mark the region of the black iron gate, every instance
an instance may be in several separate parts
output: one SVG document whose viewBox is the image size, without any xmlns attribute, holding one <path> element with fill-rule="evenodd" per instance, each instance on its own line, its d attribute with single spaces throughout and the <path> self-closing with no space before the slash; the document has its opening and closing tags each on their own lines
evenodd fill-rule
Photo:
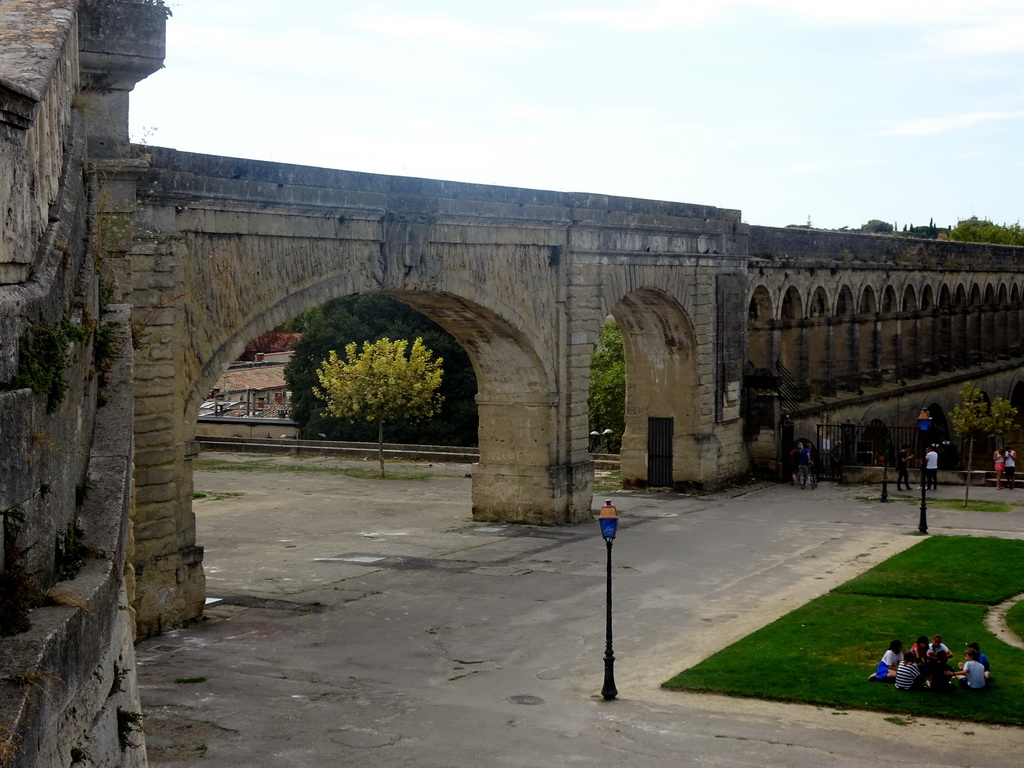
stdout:
<svg viewBox="0 0 1024 768">
<path fill-rule="evenodd" d="M 648 457 L 647 482 L 649 487 L 669 487 L 673 486 L 672 465 L 673 418 L 648 418 Z"/>
<path fill-rule="evenodd" d="M 840 479 L 843 466 L 887 466 L 895 469 L 897 454 L 904 445 L 914 458 L 910 465 L 911 469 L 919 468 L 926 444 L 939 444 L 940 457 L 946 454 L 946 459 L 939 464 L 944 468 L 955 468 L 958 463 L 957 452 L 949 444 L 944 431 L 934 431 L 923 433 L 915 426 L 899 425 L 888 426 L 881 422 L 877 421 L 867 424 L 856 424 L 849 422 L 838 424 L 817 424 L 815 449 L 819 476 L 823 479 L 836 480 Z"/>
</svg>

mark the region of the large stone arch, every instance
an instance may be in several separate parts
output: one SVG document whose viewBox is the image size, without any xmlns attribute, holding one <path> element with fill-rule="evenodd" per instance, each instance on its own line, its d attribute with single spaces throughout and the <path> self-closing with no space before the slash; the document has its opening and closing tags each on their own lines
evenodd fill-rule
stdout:
<svg viewBox="0 0 1024 768">
<path fill-rule="evenodd" d="M 968 364 L 969 356 L 970 339 L 969 332 L 970 328 L 968 318 L 969 308 L 966 289 L 962 283 L 957 285 L 952 297 L 951 310 L 952 366 L 955 369 L 964 367 Z"/>
<path fill-rule="evenodd" d="M 1009 344 L 1009 325 L 1010 321 L 1008 293 L 1006 283 L 1001 281 L 997 289 L 993 317 L 993 349 L 995 356 L 999 359 L 1006 359 L 1011 354 Z"/>
<path fill-rule="evenodd" d="M 780 308 L 780 328 L 779 361 L 793 378 L 793 382 L 802 397 L 806 397 L 806 344 L 804 336 L 805 325 L 803 301 L 797 286 L 789 286 L 784 293 Z"/>
<path fill-rule="evenodd" d="M 543 363 L 533 340 L 505 318 L 515 313 L 503 306 L 504 316 L 465 297 L 450 293 L 384 292 L 412 307 L 447 330 L 467 351 L 476 376 L 478 390 L 476 397 L 480 419 L 478 438 L 481 458 L 474 472 L 473 513 L 478 519 L 523 522 L 570 522 L 543 515 L 544 502 L 538 508 L 538 491 L 555 498 L 561 494 L 549 469 L 557 462 L 555 408 L 552 402 L 553 374 Z M 202 377 L 191 388 L 193 393 L 186 414 L 187 423 L 194 424 L 197 406 L 227 363 L 235 359 L 248 340 L 311 307 L 322 303 L 323 289 L 311 293 L 311 305 L 298 303 L 293 295 L 240 327 L 219 349 L 217 356 L 204 364 Z M 346 296 L 353 287 L 350 280 L 333 281 Z M 493 483 L 495 473 L 503 479 Z"/>
<path fill-rule="evenodd" d="M 1009 355 L 1013 357 L 1019 356 L 1022 350 L 1021 339 L 1021 294 L 1018 284 L 1011 284 L 1009 291 L 1007 314 L 1007 333 L 1008 339 L 1007 343 Z"/>
<path fill-rule="evenodd" d="M 918 350 L 918 356 L 922 373 L 934 373 L 938 371 L 941 364 L 940 339 L 941 323 L 938 304 L 933 288 L 930 284 L 926 284 L 921 290 L 920 299 L 920 313 L 921 317 Z"/>
<path fill-rule="evenodd" d="M 917 298 L 917 294 L 913 285 L 906 285 L 903 290 L 900 317 L 900 338 L 899 349 L 900 371 L 901 378 L 915 378 L 919 375 L 921 368 L 919 357 L 921 326 L 921 318 Z"/>
<path fill-rule="evenodd" d="M 982 290 L 977 282 L 973 282 L 967 295 L 967 299 L 963 307 L 965 319 L 966 339 L 965 359 L 968 365 L 974 365 L 986 358 L 984 328 L 987 309 L 983 302 Z"/>
<path fill-rule="evenodd" d="M 625 427 L 621 458 L 623 484 L 627 487 L 646 487 L 652 485 L 702 485 L 708 481 L 705 452 L 701 444 L 701 422 L 698 396 L 698 349 L 693 324 L 686 311 L 674 297 L 658 289 L 641 288 L 624 295 L 610 310 L 622 331 L 627 366 Z M 654 476 L 669 473 L 668 483 L 658 481 Z M 663 438 L 671 439 L 670 446 L 656 444 Z M 668 454 L 659 453 L 667 447 L 671 450 Z M 664 433 L 658 432 L 663 427 L 669 430 Z"/>
<path fill-rule="evenodd" d="M 858 348 L 858 356 L 861 368 L 860 375 L 861 382 L 868 383 L 877 383 L 879 379 L 879 366 L 880 353 L 878 319 L 878 302 L 876 292 L 872 286 L 867 285 L 862 289 L 858 320 L 859 337 Z"/>
<path fill-rule="evenodd" d="M 991 282 L 985 286 L 980 313 L 980 348 L 982 352 L 982 359 L 987 362 L 995 360 L 997 355 L 997 306 L 995 290 Z"/>
<path fill-rule="evenodd" d="M 936 320 L 938 327 L 936 333 L 936 354 L 941 370 L 951 371 L 955 368 L 956 353 L 953 312 L 953 296 L 948 284 L 944 283 L 939 287 L 936 305 Z"/>
<path fill-rule="evenodd" d="M 819 286 L 813 290 L 808 306 L 808 378 L 812 394 L 830 394 L 834 392 L 832 339 L 831 334 L 833 323 L 828 299 L 823 287 Z"/>
<path fill-rule="evenodd" d="M 883 381 L 896 381 L 901 378 L 900 363 L 900 350 L 901 324 L 898 308 L 898 301 L 895 288 L 890 284 L 884 287 L 882 298 L 879 324 L 880 368 L 880 375 Z"/>
<path fill-rule="evenodd" d="M 858 383 L 857 347 L 854 341 L 856 332 L 855 309 L 853 294 L 849 286 L 844 284 L 840 288 L 836 300 L 834 315 L 836 322 L 833 336 L 835 348 L 835 376 L 838 386 L 847 390 L 856 390 Z"/>
</svg>

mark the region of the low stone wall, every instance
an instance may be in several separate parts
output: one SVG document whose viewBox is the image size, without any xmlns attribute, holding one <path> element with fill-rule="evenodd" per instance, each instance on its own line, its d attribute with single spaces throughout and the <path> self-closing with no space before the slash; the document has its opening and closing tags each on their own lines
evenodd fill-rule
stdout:
<svg viewBox="0 0 1024 768">
<path fill-rule="evenodd" d="M 843 482 L 849 484 L 881 484 L 883 480 L 883 467 L 873 466 L 846 466 L 843 470 Z M 967 481 L 967 471 L 957 470 L 939 470 L 937 474 L 938 485 L 965 485 Z M 994 479 L 994 473 L 982 471 L 971 471 L 971 486 L 983 486 L 987 484 L 989 476 Z M 911 485 L 915 489 L 919 488 L 920 478 L 920 471 L 915 469 L 910 472 Z M 897 472 L 894 467 L 888 467 L 888 482 L 895 486 Z"/>
<path fill-rule="evenodd" d="M 327 456 L 374 460 L 378 459 L 378 447 L 376 443 L 274 439 L 197 436 L 196 441 L 203 451 L 234 451 L 244 453 L 266 453 L 280 455 Z M 385 443 L 383 449 L 385 459 L 401 459 L 415 461 L 474 463 L 479 461 L 479 449 L 454 446 L 422 446 Z"/>
</svg>

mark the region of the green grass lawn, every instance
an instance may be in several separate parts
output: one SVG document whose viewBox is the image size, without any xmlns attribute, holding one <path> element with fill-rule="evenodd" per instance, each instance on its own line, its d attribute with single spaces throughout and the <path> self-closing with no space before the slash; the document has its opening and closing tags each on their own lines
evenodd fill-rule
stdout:
<svg viewBox="0 0 1024 768">
<path fill-rule="evenodd" d="M 1006 618 L 1006 622 L 1009 628 L 1018 636 L 1024 638 L 1024 601 L 1020 601 L 1007 612 Z"/>
<path fill-rule="evenodd" d="M 1023 505 L 1011 503 L 992 501 L 969 499 L 966 507 L 962 498 L 956 499 L 938 499 L 930 496 L 927 500 L 927 508 L 938 508 L 956 511 L 974 511 L 992 513 L 1007 513 L 1018 509 Z M 890 499 L 903 501 L 915 505 L 920 505 L 920 496 L 897 494 L 890 494 Z"/>
<path fill-rule="evenodd" d="M 667 687 L 848 708 L 862 708 L 1001 723 L 1024 724 L 1024 651 L 1003 643 L 984 628 L 983 617 L 988 606 L 1024 591 L 1024 541 L 961 537 L 931 537 L 831 592 L 797 609 L 666 682 Z M 939 633 L 954 654 L 953 665 L 961 661 L 965 643 L 977 641 L 993 666 L 993 685 L 983 692 L 957 690 L 949 694 L 898 691 L 892 684 L 866 682 L 891 640 L 900 638 L 908 648 L 918 636 Z M 1024 607 L 1018 615 L 1018 629 L 1024 622 Z"/>
<path fill-rule="evenodd" d="M 427 481 L 433 476 L 430 472 L 418 471 L 387 469 L 385 478 L 380 477 L 379 464 L 375 462 L 364 467 L 341 466 L 329 466 L 321 464 L 288 464 L 277 462 L 272 458 L 255 458 L 242 461 L 229 461 L 213 458 L 198 458 L 193 461 L 193 471 L 276 472 L 337 474 L 356 479 L 384 480 L 406 480 Z M 385 465 L 393 462 L 386 458 Z"/>
</svg>

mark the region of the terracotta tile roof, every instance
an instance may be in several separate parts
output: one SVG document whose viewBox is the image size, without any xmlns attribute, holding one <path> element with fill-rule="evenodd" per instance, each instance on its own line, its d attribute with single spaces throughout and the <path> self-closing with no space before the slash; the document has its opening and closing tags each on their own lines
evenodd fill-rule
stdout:
<svg viewBox="0 0 1024 768">
<path fill-rule="evenodd" d="M 263 366 L 225 371 L 218 380 L 216 386 L 223 393 L 241 392 L 248 389 L 259 390 L 283 388 L 287 385 L 284 376 L 284 365 L 278 366 Z"/>
</svg>

